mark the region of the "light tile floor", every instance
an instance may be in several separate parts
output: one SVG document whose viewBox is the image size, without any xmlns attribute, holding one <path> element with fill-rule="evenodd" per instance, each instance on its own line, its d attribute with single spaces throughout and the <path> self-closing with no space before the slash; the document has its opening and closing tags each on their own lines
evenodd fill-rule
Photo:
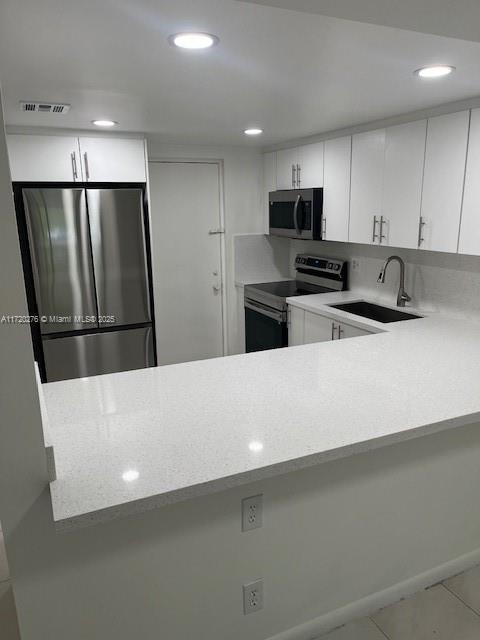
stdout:
<svg viewBox="0 0 480 640">
<path fill-rule="evenodd" d="M 472 569 L 383 609 L 370 616 L 346 625 L 322 636 L 320 640 L 480 640 L 480 566 Z"/>
<path fill-rule="evenodd" d="M 383 609 L 372 615 L 343 626 L 323 636 L 320 640 L 480 640 L 480 566 L 472 569 Z M 8 568 L 1 529 L 0 531 L 0 640 L 20 640 L 13 595 L 9 579 Z"/>
</svg>

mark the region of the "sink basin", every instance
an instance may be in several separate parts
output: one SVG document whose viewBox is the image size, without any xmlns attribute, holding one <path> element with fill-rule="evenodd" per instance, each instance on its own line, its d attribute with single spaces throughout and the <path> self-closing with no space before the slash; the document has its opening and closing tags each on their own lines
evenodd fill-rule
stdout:
<svg viewBox="0 0 480 640">
<path fill-rule="evenodd" d="M 339 309 L 353 314 L 371 319 L 379 322 L 386 323 L 408 320 L 420 318 L 421 316 L 416 315 L 395 309 L 385 307 L 364 301 L 358 301 L 328 305 L 334 308 Z"/>
</svg>

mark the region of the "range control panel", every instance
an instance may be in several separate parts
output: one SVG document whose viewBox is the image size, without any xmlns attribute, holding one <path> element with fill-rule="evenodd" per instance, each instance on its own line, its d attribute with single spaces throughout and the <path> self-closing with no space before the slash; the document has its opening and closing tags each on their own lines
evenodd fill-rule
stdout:
<svg viewBox="0 0 480 640">
<path fill-rule="evenodd" d="M 333 258 L 327 258 L 305 254 L 298 254 L 295 259 L 295 268 L 298 270 L 309 270 L 326 273 L 335 274 L 339 274 L 346 263 L 344 260 Z"/>
</svg>

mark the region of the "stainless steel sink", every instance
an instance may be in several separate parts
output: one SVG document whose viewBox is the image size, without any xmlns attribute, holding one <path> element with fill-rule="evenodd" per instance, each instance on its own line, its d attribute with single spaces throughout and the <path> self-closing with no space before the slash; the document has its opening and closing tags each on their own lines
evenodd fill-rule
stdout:
<svg viewBox="0 0 480 640">
<path fill-rule="evenodd" d="M 356 302 L 351 302 L 328 305 L 334 308 L 339 309 L 363 317 L 383 323 L 387 323 L 408 320 L 422 318 L 419 316 L 395 309 L 385 307 L 364 301 L 358 301 Z"/>
</svg>

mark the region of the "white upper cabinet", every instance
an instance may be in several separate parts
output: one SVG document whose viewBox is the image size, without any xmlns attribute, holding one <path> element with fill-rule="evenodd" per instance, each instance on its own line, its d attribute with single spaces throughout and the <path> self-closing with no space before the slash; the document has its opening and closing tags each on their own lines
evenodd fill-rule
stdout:
<svg viewBox="0 0 480 640">
<path fill-rule="evenodd" d="M 298 152 L 297 147 L 293 149 L 285 149 L 276 152 L 276 188 L 280 190 L 291 189 L 296 188 L 296 179 L 298 159 Z"/>
<path fill-rule="evenodd" d="M 422 189 L 427 121 L 424 120 L 386 128 L 385 149 L 384 183 L 382 211 L 384 219 L 382 244 L 396 247 L 417 248 L 419 236 L 420 211 L 422 196 Z"/>
<path fill-rule="evenodd" d="M 80 137 L 79 141 L 83 172 L 86 181 L 95 182 L 146 182 L 145 148 L 143 140 L 137 139 L 104 138 L 90 137 Z"/>
<path fill-rule="evenodd" d="M 30 135 L 7 135 L 7 144 L 12 181 L 31 182 L 63 182 L 82 181 L 82 177 L 78 141 L 77 137 Z"/>
<path fill-rule="evenodd" d="M 378 244 L 383 240 L 381 228 L 382 204 L 384 169 L 385 143 L 386 133 L 384 129 L 357 134 L 352 137 L 352 157 L 351 180 L 350 209 L 349 242 L 369 244 Z"/>
<path fill-rule="evenodd" d="M 297 188 L 306 189 L 320 187 L 324 186 L 324 143 L 320 142 L 306 145 L 298 148 L 297 177 Z"/>
<path fill-rule="evenodd" d="M 468 151 L 462 214 L 458 249 L 459 253 L 476 255 L 480 255 L 480 109 L 473 109 L 471 113 L 470 132 L 468 147 Z"/>
<path fill-rule="evenodd" d="M 325 141 L 324 156 L 324 189 L 323 222 L 322 239 L 347 242 L 348 238 L 350 203 L 351 144 L 351 136 Z"/>
<path fill-rule="evenodd" d="M 464 111 L 432 118 L 428 120 L 424 175 L 424 181 L 421 212 L 421 226 L 420 247 L 428 250 L 448 252 L 456 252 L 457 250 L 465 170 L 469 121 L 469 111 Z"/>
<path fill-rule="evenodd" d="M 324 143 L 320 142 L 289 149 L 279 150 L 276 154 L 276 179 L 277 189 L 281 190 L 286 189 L 305 189 L 319 187 L 323 187 L 324 157 Z"/>
<path fill-rule="evenodd" d="M 264 197 L 263 202 L 265 221 L 265 228 L 267 234 L 269 230 L 269 193 L 276 190 L 276 152 L 270 152 L 263 155 L 263 193 Z"/>
</svg>

